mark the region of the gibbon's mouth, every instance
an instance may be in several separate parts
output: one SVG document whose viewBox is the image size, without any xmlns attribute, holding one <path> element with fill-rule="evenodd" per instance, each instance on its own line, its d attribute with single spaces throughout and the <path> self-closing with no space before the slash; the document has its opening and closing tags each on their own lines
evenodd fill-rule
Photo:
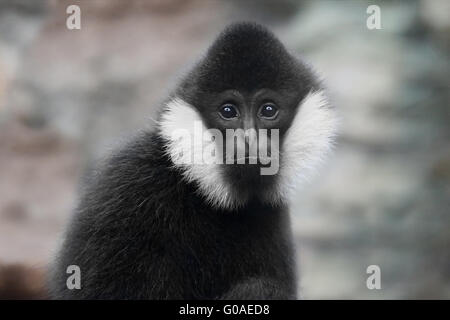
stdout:
<svg viewBox="0 0 450 320">
<path fill-rule="evenodd" d="M 244 156 L 239 158 L 235 157 L 233 158 L 234 160 L 224 164 L 225 168 L 228 164 L 228 167 L 232 168 L 231 170 L 237 172 L 240 177 L 245 171 L 245 176 L 250 177 L 258 176 L 275 175 L 279 172 L 280 164 L 278 158 L 265 157 L 263 158 L 255 156 Z"/>
<path fill-rule="evenodd" d="M 235 162 L 236 161 L 243 160 L 248 160 L 253 159 L 258 161 L 259 159 L 259 157 L 255 156 L 244 156 L 242 157 L 238 157 L 240 158 L 234 157 Z"/>
</svg>

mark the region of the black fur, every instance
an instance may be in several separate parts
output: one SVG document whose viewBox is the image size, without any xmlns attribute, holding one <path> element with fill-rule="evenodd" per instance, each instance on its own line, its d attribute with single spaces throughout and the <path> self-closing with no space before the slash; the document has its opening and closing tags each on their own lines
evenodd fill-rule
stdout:
<svg viewBox="0 0 450 320">
<path fill-rule="evenodd" d="M 156 130 L 144 133 L 116 153 L 90 180 L 84 191 L 65 238 L 64 243 L 52 272 L 51 287 L 52 297 L 61 299 L 296 299 L 295 267 L 287 208 L 283 205 L 275 206 L 265 205 L 254 197 L 245 206 L 235 210 L 217 209 L 210 206 L 198 192 L 196 183 L 187 183 L 164 152 L 165 142 Z M 213 125 L 214 121 L 205 108 L 214 104 L 215 95 L 230 89 L 236 89 L 250 96 L 255 89 L 267 88 L 277 93 L 281 102 L 294 108 L 306 93 L 316 85 L 311 73 L 295 59 L 290 56 L 278 40 L 264 28 L 253 24 L 238 24 L 227 29 L 211 47 L 206 56 L 186 78 L 174 94 L 196 106 L 207 122 Z M 70 290 L 66 288 L 67 265 L 78 265 L 81 269 L 81 290 Z M 286 127 L 290 124 L 281 122 L 280 126 Z"/>
</svg>

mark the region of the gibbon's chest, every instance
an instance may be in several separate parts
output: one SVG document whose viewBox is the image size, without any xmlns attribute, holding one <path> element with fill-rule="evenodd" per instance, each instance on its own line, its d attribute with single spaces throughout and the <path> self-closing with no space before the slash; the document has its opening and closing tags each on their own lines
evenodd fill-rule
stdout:
<svg viewBox="0 0 450 320">
<path fill-rule="evenodd" d="M 174 244 L 177 248 L 179 255 L 184 257 L 186 263 L 193 266 L 197 265 L 201 269 L 211 265 L 215 270 L 219 270 L 224 266 L 230 264 L 238 265 L 242 259 L 260 262 L 259 257 L 264 257 L 264 252 L 273 251 L 275 247 L 282 245 L 287 236 L 285 217 L 285 212 L 272 210 L 268 211 L 263 208 L 253 208 L 253 213 L 247 210 L 232 212 L 203 211 L 199 212 L 185 212 L 177 225 L 177 232 Z"/>
</svg>

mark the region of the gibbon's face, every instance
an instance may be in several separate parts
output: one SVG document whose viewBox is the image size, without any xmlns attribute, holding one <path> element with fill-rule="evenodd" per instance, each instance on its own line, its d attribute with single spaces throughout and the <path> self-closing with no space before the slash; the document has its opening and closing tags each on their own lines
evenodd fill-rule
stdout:
<svg viewBox="0 0 450 320">
<path fill-rule="evenodd" d="M 212 205 L 226 209 L 233 209 L 255 199 L 275 205 L 286 202 L 296 182 L 304 179 L 311 169 L 330 148 L 336 125 L 333 109 L 329 105 L 324 93 L 311 71 L 299 60 L 291 56 L 275 36 L 260 25 L 244 23 L 231 26 L 222 33 L 209 49 L 206 55 L 186 77 L 163 112 L 160 123 L 161 133 L 168 141 L 168 152 L 174 162 L 182 171 L 186 179 L 197 184 L 201 192 Z M 193 138 L 199 131 L 206 132 L 200 140 Z"/>
</svg>

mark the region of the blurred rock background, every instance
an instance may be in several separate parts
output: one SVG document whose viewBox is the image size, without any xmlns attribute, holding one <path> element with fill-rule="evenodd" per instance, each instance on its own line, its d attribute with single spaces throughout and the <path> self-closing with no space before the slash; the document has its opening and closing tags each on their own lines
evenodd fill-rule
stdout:
<svg viewBox="0 0 450 320">
<path fill-rule="evenodd" d="M 0 298 L 45 298 L 40 280 L 59 243 L 60 235 L 75 203 L 79 179 L 91 164 L 136 130 L 152 126 L 156 110 L 178 78 L 200 55 L 223 27 L 232 21 L 253 20 L 269 26 L 289 47 L 315 66 L 325 79 L 333 100 L 340 110 L 342 128 L 335 154 L 316 179 L 299 193 L 292 212 L 295 237 L 298 250 L 301 295 L 307 299 L 351 299 L 450 298 L 450 111 L 449 100 L 450 2 L 445 0 L 387 1 L 283 1 L 155 0 L 142 1 L 96 0 L 88 1 L 0 0 Z M 81 30 L 67 30 L 65 9 L 72 3 L 81 6 Z M 366 7 L 375 3 L 381 7 L 381 30 L 368 30 Z M 381 267 L 381 290 L 368 290 L 366 269 L 371 263 Z"/>
</svg>

